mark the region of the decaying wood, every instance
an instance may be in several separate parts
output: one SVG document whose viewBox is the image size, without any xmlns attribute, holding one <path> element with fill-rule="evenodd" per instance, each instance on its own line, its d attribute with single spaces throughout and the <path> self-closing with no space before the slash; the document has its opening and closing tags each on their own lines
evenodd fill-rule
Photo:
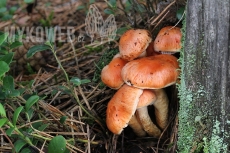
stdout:
<svg viewBox="0 0 230 153">
<path fill-rule="evenodd" d="M 230 148 L 229 144 L 230 140 L 230 122 L 230 52 L 230 1 L 228 0 L 219 1 L 213 0 L 206 0 L 202 1 L 198 0 L 189 0 L 187 4 L 186 23 L 185 34 L 184 51 L 182 61 L 183 69 L 182 67 L 183 75 L 181 86 L 185 92 L 190 94 L 184 95 L 181 90 L 181 99 L 185 100 L 180 102 L 181 107 L 179 117 L 179 141 L 178 139 L 179 150 L 183 151 L 187 146 L 181 146 L 186 134 L 191 126 L 194 126 L 193 143 L 189 146 L 191 152 L 198 149 L 198 145 L 193 145 L 196 144 L 203 143 L 204 149 L 209 149 L 209 152 L 228 152 Z M 190 118 L 186 121 L 182 114 L 186 107 L 187 103 L 191 106 L 186 113 Z M 187 122 L 189 126 L 180 124 Z"/>
</svg>

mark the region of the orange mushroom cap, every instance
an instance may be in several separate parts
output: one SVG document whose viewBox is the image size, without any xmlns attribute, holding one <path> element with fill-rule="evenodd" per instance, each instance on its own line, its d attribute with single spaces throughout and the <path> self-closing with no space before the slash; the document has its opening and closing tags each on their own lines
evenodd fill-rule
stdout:
<svg viewBox="0 0 230 153">
<path fill-rule="evenodd" d="M 148 46 L 148 45 L 152 40 L 151 35 L 149 31 L 144 29 L 132 29 L 127 31 L 120 37 L 119 46 L 119 50 L 121 55 L 123 59 L 130 61 L 138 57 L 141 57 L 146 55 L 145 51 Z"/>
<path fill-rule="evenodd" d="M 121 58 L 120 54 L 116 54 L 118 55 L 115 55 L 111 62 L 102 69 L 101 74 L 101 79 L 104 84 L 111 88 L 116 89 L 120 88 L 123 84 L 124 82 L 121 76 L 121 71 L 124 66 L 124 65 L 128 62 Z"/>
<path fill-rule="evenodd" d="M 135 113 L 136 109 L 139 99 L 140 95 L 144 92 L 143 91 L 142 89 L 135 88 L 127 85 L 123 85 L 114 95 L 109 102 L 107 107 L 106 114 L 106 123 L 109 130 L 115 134 L 120 134 L 123 130 L 128 124 L 132 116 Z"/>
<path fill-rule="evenodd" d="M 167 26 L 167 27 L 162 28 L 159 32 L 157 36 L 154 41 L 154 50 L 160 52 L 172 53 L 179 52 L 181 48 L 181 40 L 182 34 L 180 30 L 180 28 L 171 26 Z"/>
<path fill-rule="evenodd" d="M 159 55 L 147 57 L 131 61 L 124 66 L 121 73 L 123 79 L 125 83 L 131 86 L 132 86 L 143 89 L 158 89 L 166 87 L 176 83 L 179 73 L 178 68 L 180 67 L 177 63 L 177 58 L 171 55 L 165 54 L 161 55 Z"/>
<path fill-rule="evenodd" d="M 153 104 L 154 100 L 155 102 L 157 98 L 153 90 L 148 89 L 144 89 L 142 94 L 139 99 L 138 106 L 137 104 L 137 109 L 143 107 L 147 106 L 151 104 Z"/>
<path fill-rule="evenodd" d="M 160 54 L 156 56 L 150 56 L 149 59 L 154 59 L 152 60 L 157 59 L 162 60 L 167 62 L 171 64 L 177 69 L 179 69 L 179 64 L 176 57 L 171 55 L 164 54 Z"/>
</svg>

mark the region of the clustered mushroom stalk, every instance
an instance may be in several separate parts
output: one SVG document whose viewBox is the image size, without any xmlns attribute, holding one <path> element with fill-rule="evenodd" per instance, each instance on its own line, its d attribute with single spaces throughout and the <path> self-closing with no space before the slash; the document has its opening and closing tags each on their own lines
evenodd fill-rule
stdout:
<svg viewBox="0 0 230 153">
<path fill-rule="evenodd" d="M 152 121 L 149 115 L 148 110 L 148 106 L 153 104 L 156 100 L 157 99 L 156 95 L 152 90 L 144 89 L 142 94 L 139 99 L 138 105 L 137 106 L 136 115 L 140 122 L 144 130 L 145 131 L 146 131 L 149 136 L 158 137 L 160 136 L 161 132 L 161 131 Z"/>
<path fill-rule="evenodd" d="M 158 100 L 154 101 L 153 105 L 155 109 L 155 113 L 156 121 L 159 127 L 163 130 L 165 129 L 168 123 L 168 109 L 169 101 L 167 96 L 164 90 L 162 89 L 154 89 L 154 91 L 157 97 L 157 99 Z"/>
<path fill-rule="evenodd" d="M 163 28 L 163 32 L 159 34 L 153 42 L 149 31 L 142 29 L 132 29 L 125 32 L 121 37 L 119 43 L 119 49 L 120 53 L 114 57 L 110 63 L 102 70 L 101 77 L 102 81 L 109 87 L 118 90 L 109 101 L 106 112 L 106 123 L 109 130 L 115 134 L 120 134 L 126 126 L 130 125 L 136 135 L 141 137 L 147 135 L 158 138 L 167 126 L 168 122 L 168 108 L 169 100 L 163 88 L 164 88 L 176 83 L 179 73 L 179 65 L 176 57 L 169 54 L 161 54 L 159 53 L 178 52 L 181 46 L 180 42 L 181 36 L 180 29 L 176 27 L 169 27 Z M 148 110 L 148 105 L 153 105 L 155 109 L 156 124 L 154 124 L 150 117 Z M 165 46 L 163 48 L 159 45 Z"/>
<path fill-rule="evenodd" d="M 146 133 L 141 124 L 136 115 L 135 114 L 133 115 L 132 116 L 128 124 L 133 130 L 136 135 L 140 137 L 143 137 L 147 134 Z"/>
</svg>

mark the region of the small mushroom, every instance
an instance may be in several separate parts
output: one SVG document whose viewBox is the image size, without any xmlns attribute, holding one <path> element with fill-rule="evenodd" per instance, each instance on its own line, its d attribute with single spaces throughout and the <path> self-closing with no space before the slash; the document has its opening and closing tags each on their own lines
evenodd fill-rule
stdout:
<svg viewBox="0 0 230 153">
<path fill-rule="evenodd" d="M 179 27 L 168 26 L 163 28 L 159 31 L 159 32 L 157 36 L 154 41 L 154 49 L 155 51 L 167 54 L 172 54 L 180 51 L 181 47 L 181 40 L 182 34 Z"/>
<path fill-rule="evenodd" d="M 107 107 L 106 114 L 106 123 L 109 130 L 113 133 L 119 135 L 123 130 L 126 126 L 128 126 L 130 120 L 134 114 L 136 110 L 139 99 L 139 98 L 143 92 L 143 91 L 144 90 L 133 87 L 124 84 L 113 96 L 110 100 Z"/>
<path fill-rule="evenodd" d="M 101 72 L 101 79 L 104 84 L 113 89 L 119 89 L 124 83 L 124 82 L 121 76 L 121 71 L 124 66 L 124 65 L 128 62 L 123 59 L 122 59 L 120 54 L 116 54 L 109 64 L 104 67 Z"/>
<path fill-rule="evenodd" d="M 151 35 L 149 31 L 144 29 L 131 29 L 127 31 L 120 37 L 119 44 L 119 50 L 122 57 L 124 59 L 128 61 L 130 61 L 139 57 L 143 57 L 146 56 L 146 49 L 151 41 L 152 41 Z"/>
</svg>

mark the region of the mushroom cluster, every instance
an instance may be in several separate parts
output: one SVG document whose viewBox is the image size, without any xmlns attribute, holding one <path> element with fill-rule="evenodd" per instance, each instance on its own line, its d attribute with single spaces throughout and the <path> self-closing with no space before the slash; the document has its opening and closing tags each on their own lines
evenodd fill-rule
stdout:
<svg viewBox="0 0 230 153">
<path fill-rule="evenodd" d="M 117 90 L 116 92 L 110 100 L 107 107 L 106 114 L 106 123 L 109 130 L 115 134 L 119 135 L 128 124 L 138 136 L 143 136 L 147 135 L 158 138 L 167 126 L 168 122 L 168 107 L 169 101 L 167 95 L 164 90 L 164 88 L 176 83 L 179 75 L 179 65 L 176 57 L 171 54 L 179 51 L 181 47 L 181 36 L 180 28 L 176 27 L 168 26 L 161 29 L 154 41 L 152 39 L 150 32 L 144 29 L 132 29 L 125 32 L 121 37 L 119 43 L 119 53 L 111 61 L 108 65 L 104 67 L 101 73 L 101 80 L 109 87 Z M 150 117 L 148 110 L 148 105 L 153 105 L 155 110 L 156 125 L 154 124 Z"/>
</svg>

